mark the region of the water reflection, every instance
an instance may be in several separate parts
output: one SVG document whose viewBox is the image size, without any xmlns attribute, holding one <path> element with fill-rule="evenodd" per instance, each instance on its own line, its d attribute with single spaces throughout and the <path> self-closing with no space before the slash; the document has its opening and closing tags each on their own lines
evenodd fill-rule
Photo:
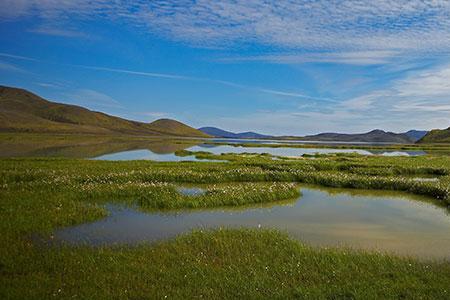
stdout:
<svg viewBox="0 0 450 300">
<path fill-rule="evenodd" d="M 194 229 L 228 227 L 275 228 L 286 232 L 293 237 L 313 245 L 330 246 L 342 245 L 365 249 L 376 249 L 404 255 L 410 255 L 426 258 L 441 258 L 450 259 L 450 217 L 446 208 L 440 207 L 425 198 L 399 193 L 372 191 L 362 191 L 335 189 L 321 189 L 310 187 L 304 187 L 300 199 L 287 205 L 261 206 L 229 210 L 225 209 L 210 209 L 206 210 L 147 213 L 142 213 L 136 208 L 121 208 L 112 205 L 108 207 L 112 215 L 103 220 L 60 230 L 55 233 L 56 240 L 75 244 L 88 243 L 93 245 L 114 244 L 133 244 L 145 241 L 154 241 L 172 237 Z"/>
<path fill-rule="evenodd" d="M 160 161 L 192 161 L 196 160 L 194 156 L 184 157 L 179 157 L 174 154 L 177 150 L 206 151 L 216 154 L 231 153 L 267 153 L 278 156 L 299 157 L 304 154 L 327 153 L 356 153 L 364 155 L 414 155 L 426 155 L 425 151 L 391 151 L 335 148 L 308 148 L 276 147 L 246 147 L 227 145 L 211 144 L 210 140 L 202 139 L 193 140 L 185 139 L 173 139 L 157 137 L 152 138 L 146 137 L 135 137 L 73 136 L 56 135 L 49 138 L 18 138 L 0 140 L 0 157 L 54 157 L 87 158 L 106 160 L 135 160 L 142 159 Z M 237 142 L 245 143 L 249 140 L 231 140 L 230 143 Z"/>
</svg>

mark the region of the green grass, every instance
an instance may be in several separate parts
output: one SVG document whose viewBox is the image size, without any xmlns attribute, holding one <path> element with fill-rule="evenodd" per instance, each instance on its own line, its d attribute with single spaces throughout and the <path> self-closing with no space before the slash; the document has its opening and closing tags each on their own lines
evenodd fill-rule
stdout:
<svg viewBox="0 0 450 300">
<path fill-rule="evenodd" d="M 353 299 L 449 299 L 450 262 L 430 262 L 347 249 L 323 249 L 313 248 L 292 240 L 282 233 L 264 230 L 224 230 L 191 233 L 169 241 L 130 247 L 47 246 L 35 242 L 36 235 L 48 239 L 57 228 L 98 220 L 107 214 L 103 204 L 110 202 L 140 205 L 141 210 L 234 206 L 274 201 L 297 196 L 294 183 L 303 182 L 340 187 L 400 190 L 431 196 L 443 203 L 449 203 L 450 161 L 448 157 L 369 157 L 330 155 L 298 160 L 274 160 L 268 155 L 214 155 L 201 153 L 210 158 L 228 159 L 230 163 L 160 163 L 145 161 L 111 162 L 76 159 L 25 158 L 19 159 L 0 159 L 0 299 L 82 298 L 99 299 L 126 298 L 131 299 L 190 298 Z M 205 183 L 206 194 L 198 196 L 183 196 L 174 188 L 187 183 Z M 416 182 L 412 177 L 438 177 L 438 182 Z"/>
<path fill-rule="evenodd" d="M 295 182 L 317 184 L 332 187 L 396 190 L 432 197 L 450 205 L 450 159 L 446 157 L 378 157 L 350 156 L 346 157 L 334 155 L 322 156 L 312 159 L 274 160 L 269 155 L 216 155 L 201 153 L 204 158 L 229 160 L 230 163 L 191 162 L 171 163 L 158 163 L 145 161 L 123 162 L 53 159 L 8 159 L 0 160 L 0 184 L 13 185 L 18 183 L 37 184 L 43 182 L 79 189 L 81 185 L 92 184 L 113 184 L 158 182 L 213 183 L 238 182 Z M 414 180 L 414 177 L 427 177 L 436 176 L 439 180 L 435 182 L 422 182 Z"/>
<path fill-rule="evenodd" d="M 209 232 L 194 232 L 171 241 L 131 248 L 124 247 L 114 248 L 65 247 L 53 248 L 28 246 L 26 256 L 21 252 L 12 265 L 3 265 L 0 296 L 4 299 L 34 299 L 39 298 L 78 299 L 184 299 L 200 298 L 209 299 L 253 299 L 257 298 L 278 299 L 294 298 L 309 299 L 448 299 L 449 291 L 450 265 L 446 263 L 427 263 L 377 254 L 372 254 L 344 249 L 316 249 L 301 244 L 278 232 L 263 230 L 243 230 L 221 230 Z"/>
</svg>

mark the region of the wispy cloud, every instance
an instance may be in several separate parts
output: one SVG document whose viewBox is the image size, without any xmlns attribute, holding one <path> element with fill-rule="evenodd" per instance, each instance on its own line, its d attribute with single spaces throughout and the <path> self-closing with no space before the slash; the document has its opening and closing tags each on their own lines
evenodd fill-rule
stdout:
<svg viewBox="0 0 450 300">
<path fill-rule="evenodd" d="M 59 89 L 62 88 L 59 84 L 54 83 L 42 82 L 36 82 L 35 84 L 42 87 L 49 88 Z"/>
<path fill-rule="evenodd" d="M 0 56 L 16 59 L 23 59 L 38 62 L 55 64 L 63 66 L 68 66 L 81 68 L 96 71 L 110 72 L 115 73 L 131 75 L 166 79 L 179 80 L 198 81 L 223 85 L 241 89 L 251 90 L 256 92 L 292 98 L 298 98 L 316 101 L 336 102 L 336 100 L 329 98 L 312 96 L 305 94 L 289 91 L 283 91 L 260 87 L 246 85 L 224 80 L 189 76 L 173 74 L 140 71 L 124 69 L 84 65 L 66 64 L 60 64 L 52 62 L 48 62 L 29 57 L 20 56 L 6 53 L 0 53 Z"/>
<path fill-rule="evenodd" d="M 240 56 L 219 58 L 217 61 L 222 62 L 233 62 L 262 61 L 280 64 L 291 64 L 314 63 L 331 63 L 357 65 L 374 65 L 390 63 L 399 57 L 400 53 L 397 51 L 391 51 L 378 50 L 374 51 L 360 51 L 338 52 L 322 52 L 298 54 L 282 54 L 253 56 Z"/>
<path fill-rule="evenodd" d="M 391 82 L 390 86 L 384 89 L 370 92 L 362 96 L 343 102 L 346 106 L 351 107 L 356 103 L 366 103 L 366 108 L 375 108 L 400 112 L 430 111 L 443 112 L 447 111 L 450 103 L 450 64 L 433 68 L 411 72 L 404 77 Z"/>
<path fill-rule="evenodd" d="M 165 112 L 154 112 L 148 111 L 150 112 L 142 112 L 136 113 L 136 114 L 147 117 L 154 118 L 154 119 L 159 118 L 169 117 L 172 114 Z"/>
<path fill-rule="evenodd" d="M 255 0 L 243 1 L 198 1 L 194 3 L 173 5 L 172 1 L 153 1 L 141 15 L 140 20 L 144 20 L 158 30 L 177 39 L 200 44 L 210 43 L 217 44 L 241 42 L 245 40 L 282 47 L 297 48 L 363 51 L 371 50 L 442 51 L 449 48 L 450 26 L 449 16 L 450 6 L 449 1 L 434 1 L 402 0 L 394 2 L 385 0 L 375 1 L 348 0 L 335 2 L 323 0 L 315 1 L 304 1 L 282 0 L 275 2 L 266 2 Z"/>
<path fill-rule="evenodd" d="M 25 73 L 29 73 L 29 72 L 12 64 L 0 61 L 0 70 L 6 71 L 9 72 Z"/>
<path fill-rule="evenodd" d="M 88 37 L 88 35 L 82 32 L 75 30 L 57 28 L 50 26 L 39 26 L 39 27 L 28 30 L 30 32 L 39 34 L 55 36 L 64 37 Z"/>
<path fill-rule="evenodd" d="M 9 58 L 22 60 L 35 61 L 40 61 L 34 58 L 22 56 L 6 53 L 0 53 L 0 56 L 3 57 Z"/>
<path fill-rule="evenodd" d="M 315 100 L 319 101 L 332 102 L 337 103 L 338 101 L 334 99 L 322 97 L 317 97 L 311 96 L 304 94 L 292 92 L 288 92 L 275 90 L 260 88 L 253 88 L 261 92 L 276 95 L 288 97 L 301 98 Z"/>
<path fill-rule="evenodd" d="M 297 110 L 256 112 L 248 115 L 235 117 L 225 117 L 214 120 L 215 124 L 235 130 L 242 128 L 252 128 L 265 131 L 274 134 L 307 134 L 325 132 L 366 132 L 375 128 L 379 128 L 389 131 L 403 132 L 415 128 L 423 129 L 446 128 L 450 126 L 450 65 L 411 71 L 403 77 L 392 81 L 386 88 L 370 91 L 364 94 L 336 103 L 331 103 L 326 106 L 317 107 L 313 106 L 301 107 Z"/>
<path fill-rule="evenodd" d="M 124 69 L 111 68 L 105 67 L 90 66 L 84 65 L 70 65 L 72 66 L 79 67 L 92 70 L 109 72 L 126 74 L 131 75 L 135 75 L 149 77 L 162 78 L 169 79 L 190 80 L 197 80 L 198 78 L 186 76 L 172 74 L 158 73 L 150 72 L 136 71 Z"/>
<path fill-rule="evenodd" d="M 97 107 L 104 108 L 123 108 L 120 102 L 116 100 L 110 96 L 104 93 L 95 90 L 89 89 L 77 89 L 77 90 L 70 92 L 64 94 L 63 98 L 67 99 L 70 103 L 74 103 L 80 105 L 84 105 L 92 109 L 96 109 Z"/>
<path fill-rule="evenodd" d="M 330 98 L 320 97 L 316 97 L 304 94 L 292 92 L 282 91 L 265 88 L 250 86 L 228 81 L 206 78 L 187 76 L 172 74 L 159 73 L 138 71 L 129 70 L 112 68 L 91 66 L 81 65 L 73 65 L 71 66 L 79 67 L 92 70 L 126 74 L 131 75 L 144 76 L 149 77 L 180 80 L 199 81 L 229 86 L 241 89 L 245 89 L 268 94 L 286 97 L 307 99 L 317 101 L 337 102 L 335 100 Z"/>
<path fill-rule="evenodd" d="M 323 58 L 313 56 L 305 59 L 350 63 L 362 63 L 373 64 L 387 59 L 372 51 L 388 51 L 384 54 L 428 52 L 439 52 L 444 53 L 450 51 L 450 1 L 417 0 L 379 1 L 361 0 L 329 1 L 325 0 L 312 1 L 306 0 L 280 0 L 275 2 L 254 0 L 220 1 L 176 1 L 166 0 L 146 1 L 142 0 L 134 1 L 78 0 L 68 1 L 46 0 L 5 0 L 0 3 L 0 14 L 5 20 L 29 16 L 36 16 L 45 21 L 76 19 L 84 20 L 106 18 L 110 20 L 125 19 L 137 28 L 200 47 L 209 47 L 216 46 L 225 47 L 237 44 L 256 43 L 273 46 L 279 48 L 320 50 L 335 53 Z M 302 60 L 306 58 L 284 57 L 277 60 Z"/>
</svg>

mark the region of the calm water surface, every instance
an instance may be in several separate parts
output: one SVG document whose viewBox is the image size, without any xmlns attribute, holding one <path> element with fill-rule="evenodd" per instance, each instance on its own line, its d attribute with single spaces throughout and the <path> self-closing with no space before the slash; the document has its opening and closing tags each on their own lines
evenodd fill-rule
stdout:
<svg viewBox="0 0 450 300">
<path fill-rule="evenodd" d="M 216 154 L 229 153 L 267 153 L 278 156 L 289 156 L 298 157 L 304 154 L 325 153 L 358 153 L 364 155 L 371 155 L 375 154 L 384 155 L 425 155 L 425 151 L 389 151 L 353 149 L 326 148 L 304 148 L 280 147 L 236 147 L 228 145 L 216 145 L 210 144 L 211 141 L 224 142 L 231 144 L 244 143 L 288 144 L 295 144 L 297 141 L 291 141 L 243 140 L 205 139 L 191 140 L 187 139 L 177 140 L 158 138 L 151 138 L 139 140 L 107 137 L 90 137 L 85 140 L 81 139 L 67 140 L 55 137 L 54 140 L 43 141 L 39 140 L 8 140 L 0 141 L 0 157 L 53 157 L 86 158 L 102 160 L 143 160 L 166 161 L 198 161 L 194 156 L 180 157 L 174 154 L 177 150 L 206 151 Z"/>
<path fill-rule="evenodd" d="M 268 153 L 276 156 L 295 157 L 299 157 L 305 154 L 310 154 L 321 153 L 325 154 L 330 153 L 356 153 L 364 155 L 374 155 L 374 154 L 390 156 L 410 156 L 425 155 L 425 151 L 409 151 L 405 152 L 401 151 L 380 151 L 376 152 L 358 149 L 342 149 L 320 148 L 301 148 L 279 147 L 275 148 L 271 147 L 238 147 L 227 145 L 219 145 L 215 146 L 209 145 L 198 145 L 187 148 L 186 150 L 193 151 L 206 151 L 218 155 L 226 153 Z M 93 158 L 99 160 L 141 160 L 143 159 L 159 161 L 209 161 L 204 159 L 197 159 L 193 156 L 180 157 L 172 153 L 155 153 L 147 149 L 142 150 L 136 150 L 113 153 L 99 156 Z"/>
<path fill-rule="evenodd" d="M 75 244 L 86 243 L 94 245 L 115 244 L 133 244 L 145 241 L 154 241 L 170 238 L 193 229 L 204 229 L 226 227 L 272 228 L 285 231 L 292 237 L 316 246 L 347 246 L 364 249 L 385 251 L 402 255 L 411 255 L 423 258 L 441 258 L 450 259 L 450 216 L 447 208 L 440 207 L 426 199 L 402 193 L 394 193 L 371 191 L 352 191 L 340 189 L 325 189 L 313 187 L 302 187 L 302 197 L 293 201 L 276 203 L 272 206 L 256 206 L 237 209 L 213 209 L 159 213 L 144 213 L 135 208 L 125 208 L 109 204 L 110 216 L 100 221 L 59 230 L 55 234 L 55 240 Z"/>
</svg>

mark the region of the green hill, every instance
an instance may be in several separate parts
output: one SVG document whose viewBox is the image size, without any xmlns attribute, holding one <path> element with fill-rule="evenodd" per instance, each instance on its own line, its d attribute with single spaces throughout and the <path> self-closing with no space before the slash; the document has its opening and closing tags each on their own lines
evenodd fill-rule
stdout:
<svg viewBox="0 0 450 300">
<path fill-rule="evenodd" d="M 417 142 L 420 143 L 450 143 L 450 127 L 442 130 L 438 129 L 432 130 L 421 139 Z"/>
<path fill-rule="evenodd" d="M 146 123 L 123 119 L 118 117 L 111 116 L 104 113 L 92 111 L 78 106 L 51 102 L 40 97 L 28 91 L 22 89 L 0 86 L 0 131 L 7 132 L 30 132 L 63 133 L 110 134 L 137 135 L 160 135 L 195 137 L 209 137 L 207 134 L 174 120 L 166 119 L 157 120 L 151 123 Z"/>
</svg>

